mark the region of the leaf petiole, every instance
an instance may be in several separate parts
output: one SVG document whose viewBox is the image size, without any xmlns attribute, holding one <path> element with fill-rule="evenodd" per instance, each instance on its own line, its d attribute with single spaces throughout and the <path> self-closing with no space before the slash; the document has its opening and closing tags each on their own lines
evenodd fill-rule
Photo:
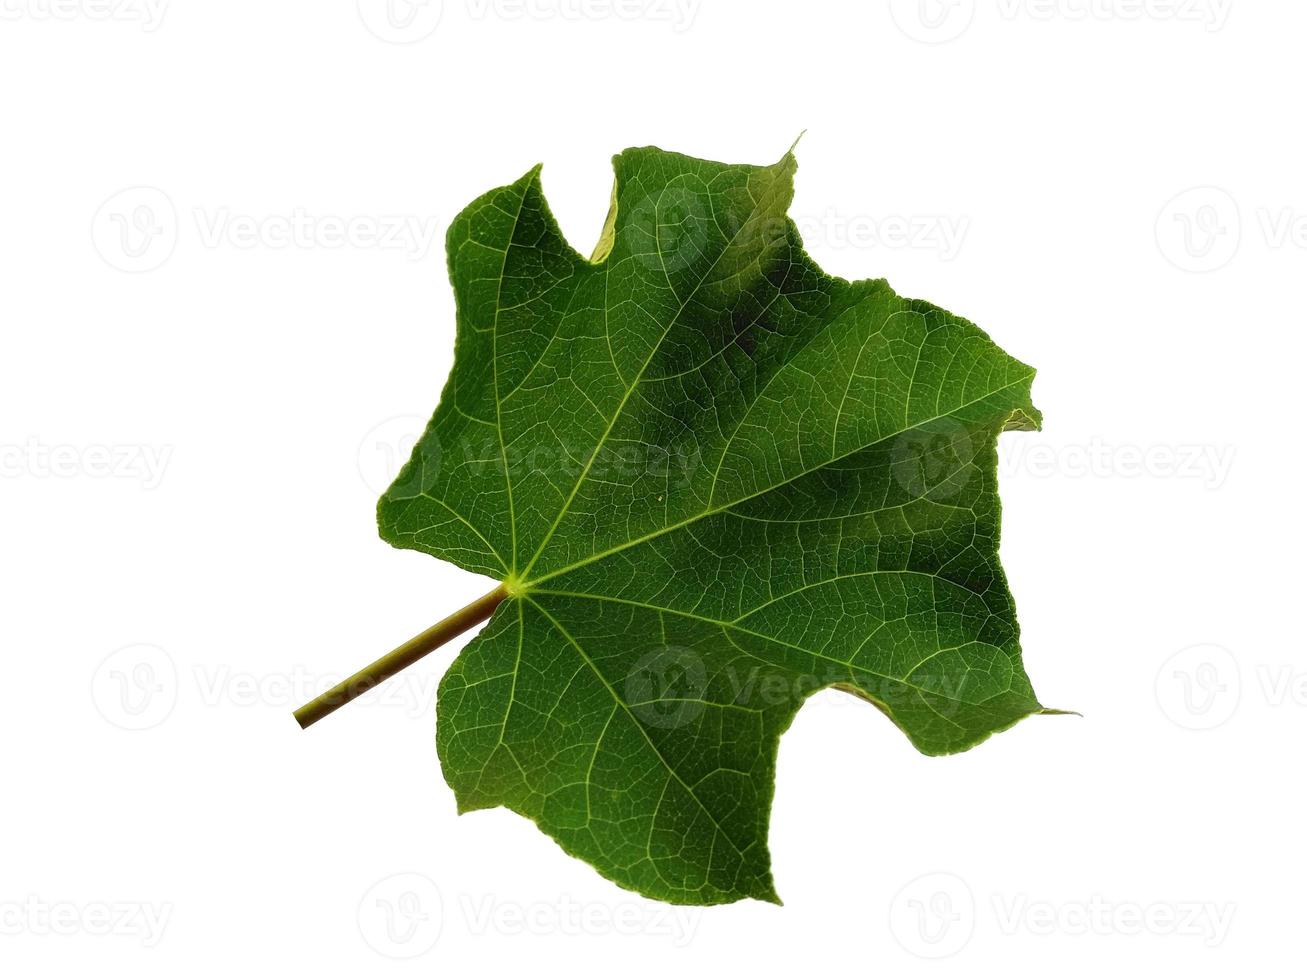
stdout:
<svg viewBox="0 0 1307 980">
<path fill-rule="evenodd" d="M 486 621 L 509 594 L 508 586 L 501 584 L 490 592 L 442 620 L 296 710 L 293 715 L 303 730 L 466 631 Z"/>
</svg>

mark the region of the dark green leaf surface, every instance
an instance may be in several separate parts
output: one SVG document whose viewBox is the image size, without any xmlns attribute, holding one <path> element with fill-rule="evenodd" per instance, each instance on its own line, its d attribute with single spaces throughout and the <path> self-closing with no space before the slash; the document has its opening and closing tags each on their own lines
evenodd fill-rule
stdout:
<svg viewBox="0 0 1307 980">
<path fill-rule="evenodd" d="M 453 663 L 439 691 L 437 750 L 462 811 L 503 805 L 531 818 L 566 849 L 625 887 L 671 902 L 711 904 L 751 897 L 776 900 L 766 839 L 778 740 L 810 693 L 833 685 L 873 702 L 928 755 L 961 751 L 1040 709 L 1021 664 L 1015 611 L 997 556 L 996 440 L 1002 430 L 1039 424 L 1029 396 L 1033 370 L 1004 353 L 977 327 L 927 303 L 898 297 L 883 280 L 849 282 L 824 274 L 804 251 L 786 212 L 792 197 L 794 157 L 768 167 L 728 166 L 647 148 L 620 153 L 610 219 L 591 261 L 568 246 L 546 206 L 537 169 L 469 205 L 448 232 L 448 259 L 459 311 L 455 364 L 429 428 L 378 509 L 382 537 L 507 582 L 511 596 Z M 848 747 L 850 771 L 873 772 L 867 752 Z"/>
</svg>

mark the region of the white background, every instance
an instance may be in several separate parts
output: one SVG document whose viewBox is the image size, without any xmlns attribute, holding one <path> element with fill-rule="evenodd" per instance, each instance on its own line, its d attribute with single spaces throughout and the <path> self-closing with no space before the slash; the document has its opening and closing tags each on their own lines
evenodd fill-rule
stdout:
<svg viewBox="0 0 1307 980">
<path fill-rule="evenodd" d="M 847 977 L 1253 975 L 1298 960 L 1304 908 L 1299 746 L 1307 714 L 1302 635 L 1302 286 L 1307 247 L 1301 5 L 1240 0 L 858 3 L 446 0 L 413 10 L 366 1 L 189 3 L 130 0 L 1 0 L 0 351 L 0 753 L 0 972 L 11 977 L 340 976 L 788 976 L 815 967 Z M 1030 719 L 966 755 L 928 760 L 869 706 L 830 692 L 811 701 L 782 743 L 770 842 L 785 904 L 673 910 L 619 890 L 507 810 L 458 817 L 434 754 L 432 692 L 457 643 L 306 733 L 289 716 L 297 703 L 490 587 L 487 581 L 377 539 L 373 503 L 435 402 L 452 357 L 453 308 L 441 246 L 446 223 L 472 198 L 544 161 L 545 191 L 573 244 L 588 254 L 608 207 L 611 153 L 645 143 L 730 162 L 771 163 L 804 128 L 794 212 L 823 266 L 847 277 L 877 276 L 979 322 L 1010 353 L 1035 366 L 1045 432 L 1003 437 L 1004 561 L 1020 611 L 1027 668 L 1043 702 L 1084 715 Z"/>
</svg>

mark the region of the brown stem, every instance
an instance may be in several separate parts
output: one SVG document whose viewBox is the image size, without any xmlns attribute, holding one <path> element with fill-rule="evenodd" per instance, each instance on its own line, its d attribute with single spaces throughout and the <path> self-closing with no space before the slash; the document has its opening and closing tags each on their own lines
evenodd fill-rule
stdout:
<svg viewBox="0 0 1307 980">
<path fill-rule="evenodd" d="M 308 727 L 461 634 L 487 620 L 508 594 L 505 586 L 501 585 L 494 590 L 422 632 L 295 711 L 294 716 L 302 729 Z"/>
</svg>

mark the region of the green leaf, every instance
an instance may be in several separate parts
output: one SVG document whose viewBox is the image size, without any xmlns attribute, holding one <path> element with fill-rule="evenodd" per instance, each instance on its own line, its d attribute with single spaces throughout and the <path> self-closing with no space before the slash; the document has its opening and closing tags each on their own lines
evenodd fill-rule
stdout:
<svg viewBox="0 0 1307 980">
<path fill-rule="evenodd" d="M 792 153 L 773 166 L 727 166 L 644 147 L 619 154 L 611 212 L 594 257 L 587 261 L 566 243 L 545 202 L 538 169 L 476 200 L 453 222 L 446 245 L 458 311 L 455 363 L 434 416 L 408 464 L 378 505 L 382 537 L 505 581 L 510 596 L 456 659 L 439 687 L 437 746 L 461 811 L 504 805 L 532 819 L 564 848 L 624 887 L 669 902 L 711 904 L 751 897 L 776 901 L 766 837 L 779 739 L 808 695 L 831 686 L 874 703 L 927 755 L 961 751 L 1040 709 L 1021 663 L 1014 606 L 997 555 L 996 441 L 1001 430 L 1039 425 L 1029 394 L 1034 370 L 1005 354 L 975 325 L 922 301 L 901 298 L 882 280 L 849 282 L 824 274 L 804 251 L 788 212 L 796 166 Z M 850 766 L 871 771 L 871 763 L 851 750 Z"/>
</svg>

